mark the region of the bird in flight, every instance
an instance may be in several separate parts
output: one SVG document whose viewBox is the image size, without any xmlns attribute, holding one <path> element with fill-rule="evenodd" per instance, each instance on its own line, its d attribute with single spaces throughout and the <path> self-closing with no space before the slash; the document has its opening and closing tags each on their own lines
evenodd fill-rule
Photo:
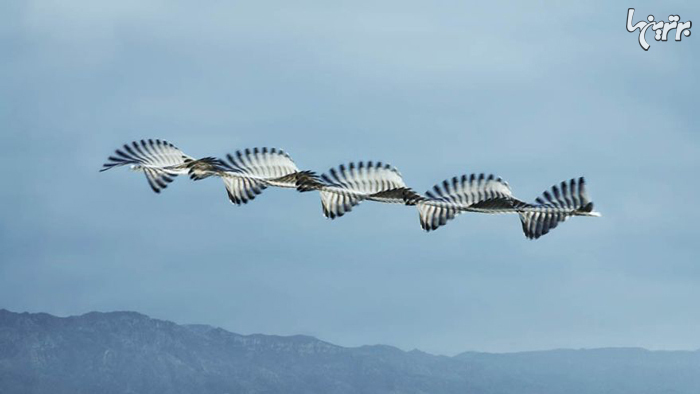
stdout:
<svg viewBox="0 0 700 394">
<path fill-rule="evenodd" d="M 252 200 L 269 186 L 285 188 L 296 188 L 299 183 L 315 175 L 309 171 L 300 171 L 290 156 L 284 151 L 280 149 L 263 147 L 236 151 L 234 154 L 227 154 L 225 159 L 212 158 L 210 157 L 198 160 L 192 160 L 186 164 L 191 179 L 200 180 L 213 176 L 220 177 L 223 181 L 230 201 L 237 205 L 245 204 Z"/>
<path fill-rule="evenodd" d="M 129 165 L 133 171 L 144 172 L 148 182 L 154 192 L 159 193 L 163 190 L 179 175 L 188 173 L 187 163 L 195 160 L 167 141 L 149 139 L 150 140 L 135 141 L 129 144 L 125 144 L 122 148 L 118 149 L 114 153 L 103 166 L 100 172 L 106 171 L 112 168 L 122 166 Z"/>
<path fill-rule="evenodd" d="M 321 198 L 323 213 L 327 218 L 334 219 L 342 216 L 346 213 L 351 211 L 353 207 L 365 200 L 387 203 L 396 203 L 405 204 L 407 195 L 413 192 L 405 184 L 399 171 L 391 165 L 373 161 L 363 162 L 342 164 L 336 168 L 332 168 L 320 176 L 312 175 L 300 180 L 298 187 L 299 191 L 318 191 Z"/>
<path fill-rule="evenodd" d="M 230 202 L 236 205 L 246 204 L 269 187 L 294 188 L 301 192 L 319 191 L 323 214 L 330 219 L 340 218 L 364 200 L 385 203 L 395 203 L 417 207 L 421 226 L 426 232 L 435 230 L 462 213 L 519 214 L 525 237 L 536 240 L 572 216 L 601 216 L 593 208 L 593 202 L 589 199 L 583 177 L 562 182 L 551 187 L 531 204 L 514 197 L 508 183 L 498 176 L 483 173 L 457 176 L 439 183 L 422 195 L 407 187 L 400 172 L 393 166 L 379 162 L 352 162 L 334 167 L 319 176 L 313 171 L 300 170 L 287 152 L 276 148 L 258 148 L 239 150 L 222 158 L 210 157 L 195 160 L 167 141 L 148 139 L 125 144 L 111 156 L 100 171 L 130 164 L 132 170 L 144 173 L 152 189 L 158 194 L 179 175 L 187 175 L 195 181 L 217 176 L 222 179 Z"/>
<path fill-rule="evenodd" d="M 425 231 L 432 231 L 444 225 L 459 214 L 465 212 L 471 212 L 491 214 L 503 214 L 514 213 L 520 215 L 523 231 L 527 238 L 536 239 L 546 234 L 560 223 L 573 216 L 590 216 L 599 217 L 600 213 L 593 211 L 593 204 L 587 195 L 584 178 L 572 179 L 553 186 L 536 199 L 534 203 L 527 203 L 514 197 L 507 182 L 498 177 L 481 173 L 454 177 L 434 186 L 423 195 L 414 195 L 406 201 L 406 205 L 414 205 L 418 207 L 421 226 Z"/>
</svg>

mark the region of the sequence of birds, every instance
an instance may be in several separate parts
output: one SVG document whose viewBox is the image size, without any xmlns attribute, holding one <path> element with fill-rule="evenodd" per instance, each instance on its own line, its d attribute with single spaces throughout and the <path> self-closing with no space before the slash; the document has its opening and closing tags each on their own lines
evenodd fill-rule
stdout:
<svg viewBox="0 0 700 394">
<path fill-rule="evenodd" d="M 492 214 L 519 214 L 525 236 L 530 239 L 537 239 L 571 216 L 600 216 L 587 196 L 584 177 L 572 179 L 553 186 L 530 204 L 514 197 L 507 182 L 493 175 L 479 174 L 464 175 L 445 180 L 421 195 L 406 186 L 399 171 L 391 165 L 372 161 L 343 164 L 320 175 L 313 172 L 300 170 L 288 154 L 282 150 L 273 148 L 259 148 L 240 150 L 223 158 L 209 157 L 198 159 L 188 156 L 168 141 L 149 139 L 126 144 L 114 153 L 100 171 L 130 164 L 132 170 L 144 173 L 152 190 L 159 194 L 177 175 L 188 175 L 194 181 L 216 176 L 223 181 L 230 201 L 237 205 L 246 204 L 269 187 L 294 188 L 301 192 L 319 191 L 324 215 L 331 219 L 341 217 L 363 201 L 404 204 L 418 207 L 421 227 L 427 231 L 436 230 L 461 213 L 470 212 Z"/>
</svg>

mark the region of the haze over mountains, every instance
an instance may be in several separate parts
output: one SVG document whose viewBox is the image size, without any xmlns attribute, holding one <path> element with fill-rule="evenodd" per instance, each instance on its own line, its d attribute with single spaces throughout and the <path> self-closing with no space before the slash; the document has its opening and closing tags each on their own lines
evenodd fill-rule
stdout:
<svg viewBox="0 0 700 394">
<path fill-rule="evenodd" d="M 240 335 L 206 325 L 180 325 L 132 312 L 92 313 L 64 318 L 44 314 L 15 313 L 2 309 L 0 313 L 0 393 L 330 393 L 538 393 L 700 393 L 700 351 L 648 351 L 643 349 L 621 348 L 586 350 L 559 350 L 503 354 L 468 352 L 452 357 L 437 356 L 417 351 L 405 352 L 389 346 L 341 347 L 307 336 Z"/>
</svg>

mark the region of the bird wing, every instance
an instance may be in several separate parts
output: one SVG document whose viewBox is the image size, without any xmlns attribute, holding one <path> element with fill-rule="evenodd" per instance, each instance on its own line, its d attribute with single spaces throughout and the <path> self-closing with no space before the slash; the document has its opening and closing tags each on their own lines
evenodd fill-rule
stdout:
<svg viewBox="0 0 700 394">
<path fill-rule="evenodd" d="M 304 184 L 307 191 L 315 188 L 320 191 L 324 216 L 332 219 L 343 215 L 364 200 L 369 200 L 392 203 L 404 203 L 404 195 L 407 188 L 399 171 L 392 165 L 369 161 L 365 162 L 361 161 L 356 163 L 352 162 L 338 166 Z"/>
<path fill-rule="evenodd" d="M 245 204 L 254 199 L 258 195 L 262 193 L 267 187 L 266 183 L 262 181 L 249 178 L 233 176 L 224 176 L 222 178 L 226 188 L 229 199 L 232 203 L 238 205 Z"/>
<path fill-rule="evenodd" d="M 507 182 L 492 174 L 487 175 L 482 173 L 478 174 L 463 175 L 446 180 L 436 185 L 430 190 L 426 191 L 426 194 L 406 203 L 418 205 L 421 227 L 427 231 L 434 230 L 442 226 L 462 212 L 469 211 L 488 213 L 498 213 L 513 212 L 513 199 L 511 190 Z"/>
<path fill-rule="evenodd" d="M 296 187 L 296 180 L 291 175 L 299 172 L 299 170 L 294 162 L 288 154 L 281 149 L 263 147 L 236 151 L 234 154 L 226 154 L 226 160 L 222 160 L 227 171 L 237 174 L 242 177 L 264 181 L 272 182 L 277 181 L 281 182 L 281 186 Z"/>
<path fill-rule="evenodd" d="M 528 204 L 519 212 L 524 233 L 527 238 L 536 239 L 546 234 L 560 223 L 572 216 L 579 214 L 588 214 L 592 216 L 600 215 L 593 211 L 593 205 L 588 196 L 585 185 L 585 179 L 581 176 L 580 178 L 562 182 L 553 186 L 549 189 L 543 192 L 541 196 L 536 199 L 534 204 Z"/>
<path fill-rule="evenodd" d="M 152 189 L 157 193 L 166 188 L 169 183 L 172 182 L 177 175 L 186 172 L 184 166 L 185 162 L 192 159 L 172 144 L 166 141 L 149 139 L 147 140 L 134 141 L 129 144 L 125 144 L 122 148 L 116 150 L 114 154 L 108 158 L 108 160 L 100 171 L 105 171 L 115 167 L 127 165 L 132 165 L 139 166 L 144 172 L 148 182 Z"/>
<path fill-rule="evenodd" d="M 100 171 L 105 171 L 111 168 L 130 164 L 137 165 L 147 168 L 164 169 L 174 171 L 176 167 L 183 165 L 185 161 L 192 158 L 188 156 L 175 146 L 167 141 L 149 139 L 147 140 L 134 141 L 130 144 L 126 144 L 121 148 L 116 150 L 114 155 L 110 156 Z"/>
</svg>

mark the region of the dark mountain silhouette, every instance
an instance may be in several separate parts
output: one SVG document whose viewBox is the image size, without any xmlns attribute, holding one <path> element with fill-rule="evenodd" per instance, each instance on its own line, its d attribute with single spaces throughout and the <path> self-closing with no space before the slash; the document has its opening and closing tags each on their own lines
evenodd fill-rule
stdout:
<svg viewBox="0 0 700 394">
<path fill-rule="evenodd" d="M 577 393 L 687 393 L 700 394 L 700 351 L 649 351 L 641 349 L 619 348 L 587 350 L 560 350 L 503 354 L 467 352 L 454 357 L 437 356 L 418 351 L 405 352 L 389 346 L 340 347 L 308 336 L 241 335 L 205 325 L 179 325 L 132 312 L 91 313 L 61 319 L 47 314 L 15 313 L 0 309 L 0 394 L 19 393 L 288 393 L 516 393 L 520 394 Z"/>
</svg>

